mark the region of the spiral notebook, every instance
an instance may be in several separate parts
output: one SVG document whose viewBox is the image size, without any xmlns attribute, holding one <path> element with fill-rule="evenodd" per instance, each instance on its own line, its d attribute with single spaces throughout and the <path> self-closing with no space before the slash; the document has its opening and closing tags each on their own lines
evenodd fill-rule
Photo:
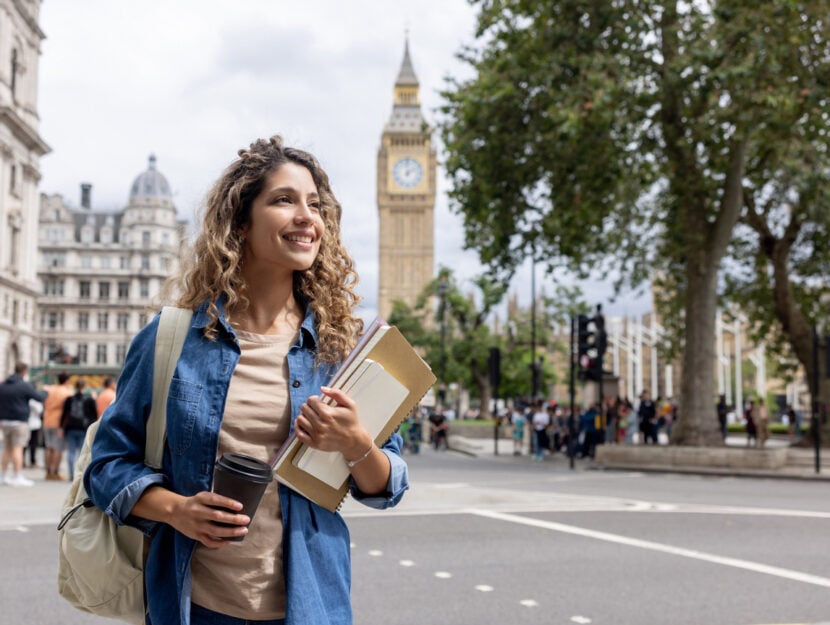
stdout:
<svg viewBox="0 0 830 625">
<path fill-rule="evenodd" d="M 344 390 L 356 403 L 361 422 L 379 446 L 383 445 L 436 381 L 435 375 L 399 331 L 378 318 L 369 327 L 359 343 L 345 360 L 329 385 Z M 273 463 L 277 480 L 332 512 L 338 510 L 349 490 L 349 472 L 342 454 L 311 449 L 292 436 L 286 442 L 277 454 Z"/>
</svg>

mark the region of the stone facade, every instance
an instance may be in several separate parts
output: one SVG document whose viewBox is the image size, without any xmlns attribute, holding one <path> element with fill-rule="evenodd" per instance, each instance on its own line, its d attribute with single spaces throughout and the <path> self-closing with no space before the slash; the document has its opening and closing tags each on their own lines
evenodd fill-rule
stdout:
<svg viewBox="0 0 830 625">
<path fill-rule="evenodd" d="M 179 256 L 186 231 L 186 222 L 178 220 L 168 181 L 156 168 L 156 159 L 151 155 L 147 170 L 138 175 L 131 186 L 127 206 L 119 211 L 97 211 L 92 208 L 92 185 L 81 184 L 81 205 L 73 208 L 59 195 L 43 195 L 41 199 L 38 250 L 38 275 L 41 284 L 37 324 L 38 343 L 35 364 L 70 363 L 100 367 L 121 367 L 131 338 L 147 321 L 152 311 L 149 307 L 168 276 L 178 268 Z"/>
<path fill-rule="evenodd" d="M 0 0 L 0 378 L 12 372 L 15 361 L 33 362 L 35 358 L 36 331 L 35 322 L 36 299 L 40 291 L 37 276 L 37 241 L 38 185 L 40 178 L 39 158 L 50 151 L 38 133 L 38 119 L 37 107 L 39 58 L 44 34 L 38 26 L 40 0 Z"/>
</svg>

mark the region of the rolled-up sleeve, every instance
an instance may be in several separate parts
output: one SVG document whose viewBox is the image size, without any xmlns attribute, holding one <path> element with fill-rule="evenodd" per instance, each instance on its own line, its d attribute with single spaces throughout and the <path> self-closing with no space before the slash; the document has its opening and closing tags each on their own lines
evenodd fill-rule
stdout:
<svg viewBox="0 0 830 625">
<path fill-rule="evenodd" d="M 369 507 L 377 509 L 385 509 L 397 505 L 409 487 L 408 467 L 400 452 L 402 444 L 402 438 L 396 432 L 381 449 L 390 461 L 390 474 L 385 492 L 379 495 L 366 495 L 359 490 L 352 479 L 350 491 L 355 500 Z"/>
</svg>

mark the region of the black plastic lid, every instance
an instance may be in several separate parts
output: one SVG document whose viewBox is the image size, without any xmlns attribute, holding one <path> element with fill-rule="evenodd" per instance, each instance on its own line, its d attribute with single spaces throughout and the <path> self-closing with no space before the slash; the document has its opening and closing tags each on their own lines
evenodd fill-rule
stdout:
<svg viewBox="0 0 830 625">
<path fill-rule="evenodd" d="M 268 464 L 257 459 L 243 454 L 231 453 L 223 455 L 217 462 L 218 467 L 233 473 L 241 474 L 253 481 L 263 483 L 270 483 L 273 478 L 272 467 Z"/>
</svg>

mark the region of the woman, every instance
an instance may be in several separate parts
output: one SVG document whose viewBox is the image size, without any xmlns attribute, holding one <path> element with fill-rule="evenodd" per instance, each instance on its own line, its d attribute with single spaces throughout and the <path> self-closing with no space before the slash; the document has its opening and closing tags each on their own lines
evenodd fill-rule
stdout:
<svg viewBox="0 0 830 625">
<path fill-rule="evenodd" d="M 178 288 L 177 306 L 196 311 L 169 390 L 167 440 L 162 473 L 155 474 L 143 465 L 145 426 L 151 403 L 153 349 L 158 317 L 135 337 L 119 380 L 119 391 L 97 434 L 85 485 L 93 501 L 117 520 L 155 533 L 146 568 L 149 620 L 156 624 L 344 624 L 351 623 L 349 534 L 341 515 L 329 512 L 282 485 L 270 484 L 248 529 L 239 502 L 210 492 L 215 461 L 225 452 L 238 452 L 269 461 L 291 431 L 313 448 L 340 451 L 348 461 L 357 461 L 350 470 L 353 497 L 377 509 L 395 505 L 408 487 L 407 467 L 400 455 L 401 438 L 394 434 L 380 450 L 359 422 L 353 402 L 341 392 L 324 386 L 355 342 L 363 323 L 353 315 L 357 275 L 340 239 L 340 206 L 319 163 L 308 153 L 283 146 L 280 137 L 256 141 L 233 162 L 209 193 L 201 232 L 171 288 Z M 249 535 L 239 543 L 226 539 Z"/>
</svg>

